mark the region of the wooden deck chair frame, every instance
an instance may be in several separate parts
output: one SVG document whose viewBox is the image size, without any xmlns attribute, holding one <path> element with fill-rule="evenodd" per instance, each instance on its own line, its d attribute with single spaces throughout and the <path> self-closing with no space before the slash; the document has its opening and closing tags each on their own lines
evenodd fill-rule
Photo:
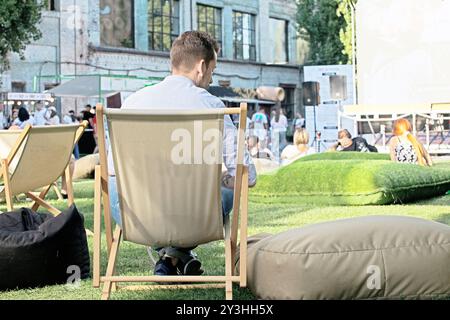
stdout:
<svg viewBox="0 0 450 320">
<path fill-rule="evenodd" d="M 172 283 L 195 282 L 199 284 L 141 285 L 127 286 L 120 289 L 131 290 L 176 289 L 211 288 L 225 288 L 225 296 L 227 300 L 232 300 L 232 282 L 240 283 L 240 287 L 247 287 L 247 233 L 248 199 L 248 168 L 243 165 L 245 142 L 245 135 L 247 112 L 247 103 L 242 103 L 239 108 L 227 108 L 223 109 L 224 114 L 238 114 L 240 127 L 238 131 L 237 163 L 234 193 L 232 221 L 225 228 L 225 276 L 115 276 L 116 262 L 120 243 L 122 239 L 122 229 L 117 225 L 113 233 L 109 199 L 107 158 L 105 140 L 104 110 L 101 104 L 96 105 L 98 132 L 98 141 L 100 157 L 100 164 L 95 167 L 94 223 L 93 282 L 93 286 L 97 288 L 103 283 L 102 300 L 109 299 L 111 292 L 117 290 L 117 283 L 122 282 L 136 283 L 151 282 L 165 282 Z M 108 255 L 108 262 L 105 276 L 101 276 L 101 237 L 102 203 Z M 238 232 L 240 237 L 240 253 L 239 275 L 234 271 L 233 264 L 237 250 Z"/>
<path fill-rule="evenodd" d="M 1 160 L 1 167 L 0 178 L 3 178 L 4 184 L 4 190 L 8 211 L 14 211 L 13 199 L 13 195 L 11 192 L 11 187 L 9 166 L 15 158 L 30 132 L 32 125 L 27 125 L 22 131 L 7 158 Z M 31 208 L 34 212 L 41 206 L 48 210 L 52 215 L 57 215 L 61 213 L 61 211 L 45 201 L 45 197 L 55 183 L 53 180 L 49 185 L 43 187 L 42 191 L 37 195 L 33 194 L 31 190 L 25 193 L 27 197 L 34 201 Z M 65 170 L 58 177 L 58 179 L 65 174 L 66 184 L 67 184 L 68 206 L 70 207 L 74 202 L 73 186 L 68 164 Z M 78 142 L 87 126 L 87 121 L 83 121 L 79 126 L 76 132 L 73 147 Z"/>
</svg>

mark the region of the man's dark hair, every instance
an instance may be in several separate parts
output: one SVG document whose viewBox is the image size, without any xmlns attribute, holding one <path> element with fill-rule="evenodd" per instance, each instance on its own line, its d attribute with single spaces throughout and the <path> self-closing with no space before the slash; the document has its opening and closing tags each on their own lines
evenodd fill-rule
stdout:
<svg viewBox="0 0 450 320">
<path fill-rule="evenodd" d="M 86 108 L 90 108 L 91 110 L 92 106 L 89 104 L 88 104 L 84 107 Z"/>
<path fill-rule="evenodd" d="M 172 67 L 177 68 L 184 67 L 188 69 L 192 69 L 196 63 L 202 59 L 205 60 L 207 67 L 209 63 L 214 60 L 215 55 L 213 54 L 219 52 L 219 46 L 217 41 L 208 33 L 200 31 L 186 31 L 174 41 L 170 52 L 170 56 Z"/>
<path fill-rule="evenodd" d="M 27 120 L 29 120 L 30 116 L 26 108 L 24 107 L 20 107 L 18 111 L 18 117 L 21 122 L 23 122 Z"/>
</svg>

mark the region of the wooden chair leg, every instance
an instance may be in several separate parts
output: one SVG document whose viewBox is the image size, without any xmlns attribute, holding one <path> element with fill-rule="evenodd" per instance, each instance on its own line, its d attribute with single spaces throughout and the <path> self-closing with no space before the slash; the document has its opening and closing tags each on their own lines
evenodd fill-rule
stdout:
<svg viewBox="0 0 450 320">
<path fill-rule="evenodd" d="M 108 263 L 106 274 L 107 277 L 112 276 L 114 275 L 115 269 L 116 260 L 119 248 L 119 246 L 122 234 L 122 231 L 118 225 L 113 235 L 111 250 Z M 112 288 L 112 282 L 110 281 L 105 281 L 102 292 L 102 296 L 101 299 L 104 300 L 108 300 L 110 296 Z"/>
<path fill-rule="evenodd" d="M 235 261 L 236 256 L 238 232 L 239 228 L 239 222 L 241 198 L 242 182 L 242 176 L 244 169 L 243 165 L 238 164 L 236 171 L 233 204 L 233 212 L 231 224 L 231 257 L 232 261 Z M 235 272 L 233 269 L 233 275 Z"/>
<path fill-rule="evenodd" d="M 12 195 L 10 187 L 9 167 L 8 160 L 6 159 L 2 159 L 1 161 L 4 184 L 6 202 L 7 204 L 7 210 L 12 212 L 13 208 L 13 204 Z"/>
<path fill-rule="evenodd" d="M 57 196 L 58 200 L 60 200 L 60 201 L 64 199 L 60 191 L 56 182 L 55 181 L 52 185 L 53 188 Z"/>
<path fill-rule="evenodd" d="M 231 281 L 232 273 L 232 268 L 231 245 L 231 241 L 230 237 L 226 237 L 225 242 L 225 270 L 227 281 L 226 279 L 225 290 L 226 300 L 232 300 L 233 296 L 232 287 L 232 279 Z"/>
<path fill-rule="evenodd" d="M 30 192 L 27 192 L 26 195 L 31 199 L 46 209 L 51 213 L 56 216 L 60 214 L 61 212 L 61 211 L 48 203 L 44 200 L 35 195 Z"/>
<path fill-rule="evenodd" d="M 50 185 L 44 188 L 41 192 L 38 197 L 41 199 L 44 199 L 47 194 L 50 190 L 52 186 L 52 184 L 50 184 Z M 30 210 L 37 211 L 40 205 L 39 203 L 35 201 L 32 206 Z"/>
<path fill-rule="evenodd" d="M 240 274 L 240 287 L 242 288 L 247 286 L 247 247 L 248 209 L 248 169 L 247 167 L 243 169 L 242 184 L 241 208 L 240 231 L 240 268 L 239 266 Z"/>
<path fill-rule="evenodd" d="M 96 288 L 100 287 L 100 279 L 101 257 L 101 185 L 100 166 L 96 166 L 95 169 L 94 197 L 94 239 L 93 262 L 93 286 Z"/>
<path fill-rule="evenodd" d="M 101 181 L 102 186 L 101 191 L 102 189 L 102 196 L 103 208 L 104 218 L 105 230 L 108 253 L 110 253 L 112 244 L 112 222 L 110 210 L 109 191 L 108 181 L 108 177 L 104 178 L 103 179 L 103 175 Z"/>
</svg>

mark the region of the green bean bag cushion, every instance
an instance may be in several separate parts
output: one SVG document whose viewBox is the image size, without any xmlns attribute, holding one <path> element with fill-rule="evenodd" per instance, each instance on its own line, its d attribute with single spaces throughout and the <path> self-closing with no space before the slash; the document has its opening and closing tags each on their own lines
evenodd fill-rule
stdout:
<svg viewBox="0 0 450 320">
<path fill-rule="evenodd" d="M 327 160 L 390 160 L 389 154 L 382 153 L 360 152 L 325 152 L 323 153 L 318 153 L 309 155 L 301 158 L 296 161 L 306 161 Z"/>
<path fill-rule="evenodd" d="M 397 163 L 385 160 L 323 160 L 319 161 L 297 161 L 271 174 L 259 176 L 256 187 L 251 190 L 251 195 L 264 201 L 290 202 L 301 203 L 317 203 L 333 205 L 360 205 L 400 203 L 442 195 L 450 189 L 450 165 L 436 165 L 432 167 L 422 167 L 417 165 Z"/>
<path fill-rule="evenodd" d="M 247 269 L 248 287 L 258 299 L 391 299 L 450 298 L 450 226 L 436 222 L 406 216 L 368 216 L 315 224 L 283 232 L 277 235 L 260 235 L 249 238 Z M 239 269 L 239 259 L 234 266 Z"/>
</svg>

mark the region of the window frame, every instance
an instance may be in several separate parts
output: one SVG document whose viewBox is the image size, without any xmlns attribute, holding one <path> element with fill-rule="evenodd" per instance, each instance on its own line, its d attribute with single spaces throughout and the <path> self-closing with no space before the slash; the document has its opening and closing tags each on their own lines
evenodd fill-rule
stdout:
<svg viewBox="0 0 450 320">
<path fill-rule="evenodd" d="M 220 50 L 218 56 L 219 57 L 223 56 L 223 18 L 223 10 L 222 8 L 209 5 L 201 3 L 197 3 L 197 30 L 207 32 L 212 35 L 217 42 L 218 42 Z M 213 22 L 209 24 L 208 17 L 207 9 L 212 9 L 214 13 L 213 16 Z M 201 8 L 205 9 L 205 20 L 200 21 L 200 10 Z M 214 28 L 214 35 L 208 32 L 208 26 L 212 25 Z M 200 30 L 200 23 L 204 23 L 207 30 Z M 220 31 L 220 39 L 216 34 L 216 27 L 219 27 Z M 218 22 L 216 21 L 217 13 L 218 12 L 220 18 Z"/>
<path fill-rule="evenodd" d="M 161 0 L 148 0 L 148 23 L 147 27 L 148 35 L 148 51 L 170 52 L 171 46 L 173 42 L 180 34 L 180 26 L 181 28 L 180 19 L 180 8 L 181 2 L 178 0 L 165 0 L 169 1 L 170 9 L 170 14 L 168 15 L 164 13 L 163 6 Z M 164 32 L 164 21 L 169 18 L 170 29 L 170 33 Z M 170 46 L 167 48 L 164 47 L 164 40 L 168 35 L 170 39 Z M 158 34 L 161 42 L 159 47 L 155 46 L 156 38 Z M 160 5 L 156 9 L 160 8 L 158 15 L 155 10 L 155 1 L 158 1 Z M 155 22 L 155 18 L 160 18 L 161 22 L 160 21 L 159 27 Z M 155 26 L 159 28 L 157 32 Z M 173 32 L 173 30 L 177 30 L 179 32 Z M 176 28 L 174 27 L 175 23 L 177 24 Z M 178 4 L 175 7 L 174 3 Z M 176 10 L 176 15 L 173 14 Z"/>
<path fill-rule="evenodd" d="M 256 20 L 257 16 L 252 13 L 235 10 L 233 10 L 233 19 L 232 23 L 233 29 L 233 57 L 235 60 L 248 61 L 257 61 L 256 38 Z M 242 37 L 242 42 L 237 41 L 238 36 L 237 19 L 237 14 L 239 14 L 243 17 L 244 16 L 249 16 L 251 20 L 251 28 L 244 27 L 244 20 L 242 17 L 242 23 L 239 27 L 240 33 L 241 39 Z M 245 31 L 250 33 L 250 42 L 247 44 L 244 38 Z M 244 58 L 245 54 L 244 55 L 245 50 L 243 49 L 248 45 L 248 59 Z M 242 52 L 242 57 L 239 57 L 237 48 Z"/>
</svg>

